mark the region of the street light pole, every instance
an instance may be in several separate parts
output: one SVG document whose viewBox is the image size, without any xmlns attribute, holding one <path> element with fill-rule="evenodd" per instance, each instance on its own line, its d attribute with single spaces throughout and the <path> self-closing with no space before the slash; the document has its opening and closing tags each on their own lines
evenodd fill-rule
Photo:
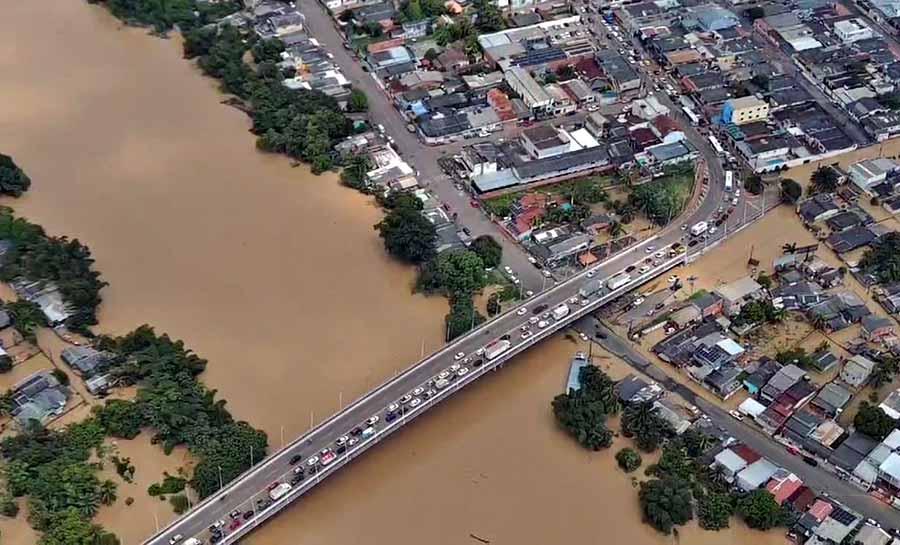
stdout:
<svg viewBox="0 0 900 545">
<path fill-rule="evenodd" d="M 221 491 L 224 487 L 222 474 L 222 470 L 221 466 L 217 466 L 218 472 L 219 481 L 220 487 Z"/>
</svg>

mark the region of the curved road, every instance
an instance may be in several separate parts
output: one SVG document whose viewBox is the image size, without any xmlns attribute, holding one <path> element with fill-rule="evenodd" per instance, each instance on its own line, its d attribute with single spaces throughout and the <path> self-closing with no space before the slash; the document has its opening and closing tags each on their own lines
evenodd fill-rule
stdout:
<svg viewBox="0 0 900 545">
<path fill-rule="evenodd" d="M 519 353 L 602 305 L 676 266 L 702 247 L 691 248 L 687 255 L 656 254 L 676 243 L 685 244 L 687 236 L 679 226 L 711 219 L 724 197 L 722 166 L 703 136 L 694 129 L 665 95 L 657 94 L 661 102 L 668 105 L 684 127 L 685 136 L 699 151 L 709 171 L 710 183 L 701 189 L 702 200 L 693 200 L 690 211 L 653 237 L 529 299 L 520 315 L 514 310 L 497 317 L 448 345 L 372 391 L 257 465 L 243 475 L 144 542 L 148 545 L 167 545 L 174 539 L 180 543 L 194 537 L 205 543 L 212 542 L 209 527 L 223 520 L 225 529 L 217 543 L 233 543 L 356 456 L 455 391 Z M 380 123 L 395 137 L 399 151 L 419 169 L 421 178 L 434 182 L 445 179 L 436 164 L 441 151 L 423 145 L 405 129 L 405 123 L 382 91 L 339 44 L 340 39 L 322 8 L 311 0 L 300 0 L 311 33 L 333 52 L 335 61 L 350 79 L 369 96 L 371 115 L 375 123 Z M 386 423 L 387 407 L 415 389 L 435 390 L 430 381 L 457 362 L 454 358 L 458 352 L 467 355 L 469 373 L 396 420 Z M 464 224 L 470 227 L 474 235 L 496 233 L 495 227 L 481 212 L 467 206 L 468 198 L 445 181 L 431 184 L 441 199 L 456 207 Z M 307 460 L 326 448 L 337 450 L 336 441 L 354 429 L 367 427 L 365 420 L 376 417 L 371 437 L 360 436 L 357 443 L 325 468 L 319 463 L 317 473 L 304 472 L 302 477 L 291 472 L 294 467 L 308 468 Z M 582 305 L 579 290 L 593 280 L 604 280 L 634 265 L 633 277 L 645 265 L 652 269 L 613 292 L 605 288 Z M 517 245 L 505 244 L 504 259 L 520 276 L 528 289 L 538 290 L 543 280 Z M 537 307 L 546 306 L 548 310 L 574 299 L 570 314 L 559 321 L 548 319 L 545 329 L 529 323 Z M 512 345 L 509 351 L 491 362 L 474 355 L 479 349 L 507 334 Z M 276 482 L 283 483 L 293 480 L 295 484 L 288 494 L 267 507 L 268 488 Z M 522 339 L 522 326 L 530 327 L 531 336 Z M 726 237 L 726 232 L 720 230 L 710 241 Z M 288 461 L 297 456 L 302 460 L 293 467 Z M 229 513 L 238 515 L 233 521 Z"/>
</svg>

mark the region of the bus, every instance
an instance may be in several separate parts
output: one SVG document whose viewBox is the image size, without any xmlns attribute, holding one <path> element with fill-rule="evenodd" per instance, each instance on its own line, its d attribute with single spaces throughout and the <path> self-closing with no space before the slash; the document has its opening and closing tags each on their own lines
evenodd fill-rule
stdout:
<svg viewBox="0 0 900 545">
<path fill-rule="evenodd" d="M 698 115 L 689 107 L 685 106 L 683 110 L 685 114 L 689 119 L 692 125 L 699 126 L 701 121 Z"/>
<path fill-rule="evenodd" d="M 711 134 L 708 138 L 709 141 L 716 153 L 720 155 L 724 154 L 724 150 L 718 140 Z"/>
<path fill-rule="evenodd" d="M 725 191 L 730 193 L 733 189 L 733 173 L 730 169 L 725 172 Z"/>
</svg>

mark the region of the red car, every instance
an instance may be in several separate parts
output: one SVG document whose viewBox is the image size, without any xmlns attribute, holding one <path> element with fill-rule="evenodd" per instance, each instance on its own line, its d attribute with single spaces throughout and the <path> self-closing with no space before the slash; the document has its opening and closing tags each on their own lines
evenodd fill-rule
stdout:
<svg viewBox="0 0 900 545">
<path fill-rule="evenodd" d="M 480 207 L 480 203 L 478 200 L 474 199 L 473 199 L 471 200 L 470 201 L 470 205 L 474 208 L 478 208 Z"/>
<path fill-rule="evenodd" d="M 240 527 L 242 523 L 242 521 L 238 519 L 234 519 L 229 526 L 229 531 L 233 531 Z"/>
<path fill-rule="evenodd" d="M 795 447 L 788 445 L 785 447 L 786 451 L 792 455 L 797 456 L 801 454 L 799 450 Z"/>
</svg>

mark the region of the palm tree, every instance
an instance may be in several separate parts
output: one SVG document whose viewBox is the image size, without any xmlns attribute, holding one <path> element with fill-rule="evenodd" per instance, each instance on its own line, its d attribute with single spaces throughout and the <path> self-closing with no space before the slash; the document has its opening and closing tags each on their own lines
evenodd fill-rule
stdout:
<svg viewBox="0 0 900 545">
<path fill-rule="evenodd" d="M 720 489 L 727 487 L 727 476 L 723 467 L 719 465 L 716 465 L 709 468 L 707 472 L 707 478 L 711 486 Z"/>
<path fill-rule="evenodd" d="M 117 484 L 108 479 L 100 483 L 99 492 L 100 501 L 105 505 L 111 505 L 117 500 Z"/>
<path fill-rule="evenodd" d="M 617 238 L 621 236 L 625 233 L 625 230 L 621 223 L 617 221 L 613 221 L 609 226 L 609 237 L 612 239 Z"/>
<path fill-rule="evenodd" d="M 796 252 L 799 245 L 795 242 L 790 242 L 792 243 L 787 243 L 782 246 L 782 249 L 783 253 L 788 254 L 792 254 Z"/>
</svg>

